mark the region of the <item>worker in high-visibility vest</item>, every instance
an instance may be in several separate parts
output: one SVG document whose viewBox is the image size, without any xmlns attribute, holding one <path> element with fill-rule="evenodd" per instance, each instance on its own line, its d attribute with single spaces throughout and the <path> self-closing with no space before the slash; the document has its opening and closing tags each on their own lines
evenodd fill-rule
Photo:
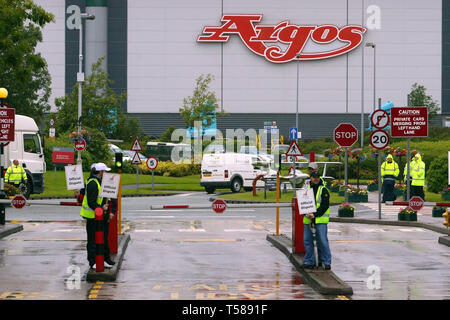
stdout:
<svg viewBox="0 0 450 320">
<path fill-rule="evenodd" d="M 108 240 L 109 221 L 114 216 L 106 213 L 108 209 L 108 204 L 107 200 L 99 196 L 100 192 L 103 175 L 105 171 L 109 171 L 112 170 L 103 163 L 96 163 L 91 166 L 91 174 L 87 181 L 81 208 L 80 215 L 86 220 L 87 242 L 87 256 L 90 267 L 95 269 L 96 253 L 95 235 L 96 231 L 95 209 L 102 208 L 104 213 L 103 217 L 104 249 L 104 261 L 106 267 L 111 267 L 116 263 L 111 260 L 109 248 L 107 238 Z"/>
<path fill-rule="evenodd" d="M 27 176 L 25 171 L 17 159 L 15 159 L 12 164 L 6 171 L 4 178 L 5 183 L 8 183 L 13 185 L 17 187 L 23 182 L 28 184 L 28 181 Z"/>
<path fill-rule="evenodd" d="M 395 191 L 394 193 L 395 187 L 395 181 L 399 174 L 399 168 L 398 164 L 394 161 L 393 157 L 390 153 L 386 158 L 386 160 L 381 166 L 381 174 L 383 186 L 383 195 L 382 202 L 384 203 L 387 201 L 396 201 Z"/>
<path fill-rule="evenodd" d="M 418 196 L 425 200 L 424 188 L 425 182 L 425 164 L 422 160 L 421 154 L 417 153 L 416 153 L 414 157 L 414 159 L 412 169 L 410 167 L 412 180 L 411 185 L 411 196 Z"/>
<path fill-rule="evenodd" d="M 327 188 L 323 184 L 318 171 L 311 172 L 311 182 L 308 189 L 313 188 L 316 205 L 316 212 L 307 214 L 303 216 L 304 230 L 304 242 L 305 252 L 303 268 L 308 269 L 313 269 L 315 264 L 314 257 L 314 249 L 313 236 L 310 225 L 314 219 L 318 249 L 319 267 L 322 262 L 325 270 L 331 270 L 331 252 L 328 241 L 327 234 L 327 227 L 329 220 L 330 211 L 329 206 L 330 194 Z"/>
</svg>

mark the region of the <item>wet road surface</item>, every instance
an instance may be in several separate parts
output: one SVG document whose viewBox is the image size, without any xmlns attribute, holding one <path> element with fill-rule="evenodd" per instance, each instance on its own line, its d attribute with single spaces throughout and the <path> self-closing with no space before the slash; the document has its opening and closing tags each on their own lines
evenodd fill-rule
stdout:
<svg viewBox="0 0 450 320">
<path fill-rule="evenodd" d="M 350 297 L 337 296 L 325 297 L 315 292 L 308 284 L 304 284 L 299 275 L 285 256 L 266 241 L 266 234 L 275 232 L 274 210 L 232 209 L 219 216 L 208 210 L 161 212 L 148 210 L 148 204 L 167 203 L 168 196 L 149 199 L 124 199 L 124 211 L 123 232 L 131 233 L 131 239 L 116 283 L 89 283 L 83 280 L 87 271 L 85 229 L 79 218 L 79 209 L 69 207 L 62 212 L 51 208 L 26 208 L 30 211 L 7 211 L 7 220 L 35 221 L 22 223 L 25 231 L 0 239 L 0 299 L 160 299 L 167 300 L 184 299 L 203 300 L 222 299 L 395 299 L 450 299 L 449 247 L 437 244 L 438 234 L 421 228 L 333 223 L 329 223 L 329 238 L 333 256 L 332 267 L 334 272 L 353 287 L 354 295 Z M 281 233 L 291 235 L 290 210 L 281 209 Z M 203 195 L 190 195 L 195 202 L 204 203 L 208 198 Z M 183 203 L 187 200 L 183 196 L 170 199 L 172 203 Z"/>
</svg>

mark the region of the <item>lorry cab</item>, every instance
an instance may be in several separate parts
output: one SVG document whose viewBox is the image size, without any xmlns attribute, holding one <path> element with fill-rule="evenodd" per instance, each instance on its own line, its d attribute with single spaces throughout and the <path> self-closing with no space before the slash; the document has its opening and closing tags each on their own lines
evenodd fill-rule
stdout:
<svg viewBox="0 0 450 320">
<path fill-rule="evenodd" d="M 28 180 L 28 184 L 22 184 L 20 188 L 24 196 L 28 198 L 30 194 L 41 194 L 44 190 L 44 175 L 46 168 L 41 138 L 39 134 L 39 130 L 34 120 L 29 117 L 15 114 L 15 132 L 14 141 L 11 141 L 4 149 L 6 163 L 4 166 L 5 170 L 12 164 L 13 160 L 17 159 L 24 169 L 27 175 Z"/>
<path fill-rule="evenodd" d="M 219 154 L 204 154 L 201 166 L 201 180 L 200 185 L 204 187 L 207 193 L 213 193 L 216 188 L 229 188 L 234 192 L 240 192 L 242 188 L 250 191 L 254 179 L 259 175 L 272 175 L 274 171 L 270 167 L 270 163 L 258 155 L 239 153 L 223 153 Z M 264 181 L 258 179 L 256 187 L 264 187 Z"/>
</svg>

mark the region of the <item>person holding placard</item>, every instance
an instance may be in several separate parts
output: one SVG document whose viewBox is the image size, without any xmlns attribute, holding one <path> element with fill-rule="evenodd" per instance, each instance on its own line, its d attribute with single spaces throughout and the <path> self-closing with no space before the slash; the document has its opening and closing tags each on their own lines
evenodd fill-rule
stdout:
<svg viewBox="0 0 450 320">
<path fill-rule="evenodd" d="M 315 264 L 314 257 L 314 249 L 313 236 L 310 225 L 313 221 L 315 225 L 318 248 L 318 258 L 320 262 L 323 262 L 325 270 L 331 270 L 331 253 L 327 236 L 327 225 L 329 221 L 329 215 L 330 211 L 329 206 L 330 193 L 324 185 L 318 172 L 315 171 L 311 173 L 311 183 L 308 189 L 313 188 L 316 206 L 316 211 L 313 213 L 309 213 L 305 214 L 303 219 L 304 227 L 304 246 L 306 252 L 304 258 L 303 268 L 308 269 L 313 269 Z"/>
<path fill-rule="evenodd" d="M 113 216 L 113 214 L 107 214 L 108 206 L 108 199 L 100 197 L 102 178 L 105 171 L 109 171 L 112 170 L 103 163 L 96 163 L 91 166 L 91 173 L 88 179 L 84 193 L 80 215 L 86 220 L 87 242 L 87 257 L 91 268 L 95 268 L 96 254 L 95 234 L 96 230 L 95 217 L 95 208 L 102 208 L 104 213 L 103 219 L 104 249 L 105 249 L 104 256 L 104 260 L 106 267 L 111 267 L 116 263 L 110 259 L 110 250 L 108 244 L 108 239 L 109 221 Z M 82 189 L 79 193 L 83 193 Z"/>
</svg>

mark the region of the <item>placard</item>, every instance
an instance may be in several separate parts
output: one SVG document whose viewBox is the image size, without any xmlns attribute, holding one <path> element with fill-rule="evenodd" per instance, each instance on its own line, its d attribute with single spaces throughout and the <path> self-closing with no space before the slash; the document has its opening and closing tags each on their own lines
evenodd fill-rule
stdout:
<svg viewBox="0 0 450 320">
<path fill-rule="evenodd" d="M 309 189 L 301 189 L 296 191 L 297 195 L 297 200 L 300 214 L 304 214 L 313 213 L 317 211 L 316 206 L 314 194 L 314 192 L 312 188 L 307 188 Z"/>
<path fill-rule="evenodd" d="M 84 179 L 83 175 L 82 166 L 81 164 L 77 165 L 71 165 L 65 166 L 65 172 L 66 178 L 67 190 L 79 190 L 83 188 L 84 188 Z"/>
<path fill-rule="evenodd" d="M 427 107 L 397 107 L 395 108 L 391 108 L 391 137 L 428 137 L 428 111 Z"/>
<path fill-rule="evenodd" d="M 102 179 L 101 190 L 99 196 L 100 197 L 112 198 L 116 198 L 118 197 L 118 193 L 120 181 L 120 175 L 118 174 L 112 174 L 104 172 Z"/>
</svg>

